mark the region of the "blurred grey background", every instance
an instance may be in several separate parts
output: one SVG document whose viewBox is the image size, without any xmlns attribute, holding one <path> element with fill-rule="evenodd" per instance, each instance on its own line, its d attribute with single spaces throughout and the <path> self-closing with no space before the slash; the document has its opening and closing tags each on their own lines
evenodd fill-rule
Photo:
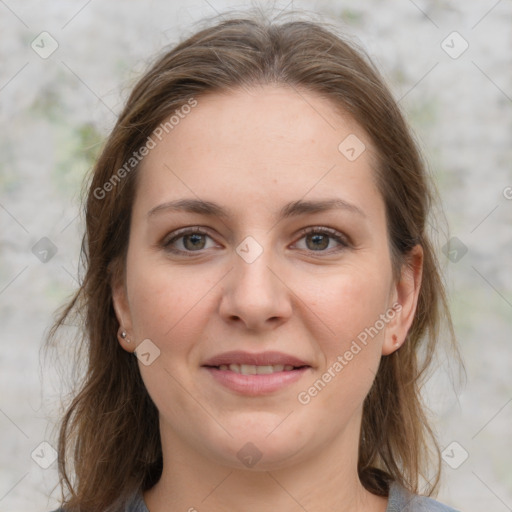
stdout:
<svg viewBox="0 0 512 512">
<path fill-rule="evenodd" d="M 137 77 L 157 52 L 191 32 L 195 21 L 230 8 L 242 9 L 255 4 L 219 0 L 169 1 L 55 0 L 51 2 L 0 0 L 0 314 L 1 336 L 0 367 L 0 512 L 44 511 L 56 506 L 55 426 L 62 389 L 53 358 L 44 359 L 40 349 L 54 311 L 75 290 L 82 225 L 79 214 L 80 186 Z M 380 68 L 413 127 L 440 190 L 451 233 L 439 232 L 439 255 L 444 265 L 456 330 L 467 369 L 467 385 L 462 388 L 451 386 L 446 371 L 437 372 L 428 388 L 427 398 L 435 414 L 435 424 L 443 451 L 444 482 L 438 499 L 466 512 L 512 510 L 512 338 L 512 168 L 512 2 L 508 0 L 441 1 L 429 0 L 378 1 L 328 0 L 303 2 L 273 2 L 276 11 L 296 8 L 320 13 L 340 22 L 345 32 L 365 47 Z"/>
</svg>

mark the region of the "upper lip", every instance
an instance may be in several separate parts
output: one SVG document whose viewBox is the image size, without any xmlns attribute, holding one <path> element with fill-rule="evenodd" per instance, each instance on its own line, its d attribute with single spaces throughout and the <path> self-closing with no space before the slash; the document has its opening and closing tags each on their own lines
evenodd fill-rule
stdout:
<svg viewBox="0 0 512 512">
<path fill-rule="evenodd" d="M 222 365 L 239 364 L 262 366 L 272 365 L 290 365 L 295 367 L 310 366 L 309 364 L 294 356 L 279 352 L 273 351 L 269 351 L 258 353 L 253 353 L 242 351 L 230 351 L 214 356 L 203 363 L 202 366 L 211 366 L 213 367 Z"/>
</svg>

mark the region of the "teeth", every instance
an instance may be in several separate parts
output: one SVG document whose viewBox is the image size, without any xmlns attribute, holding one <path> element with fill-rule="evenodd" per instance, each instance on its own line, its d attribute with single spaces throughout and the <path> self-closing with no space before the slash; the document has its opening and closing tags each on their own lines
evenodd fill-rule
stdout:
<svg viewBox="0 0 512 512">
<path fill-rule="evenodd" d="M 277 365 L 271 366 L 273 365 L 269 365 L 267 366 L 257 366 L 256 369 L 256 373 L 259 374 L 268 374 L 276 372 L 280 372 L 284 370 L 284 365 Z"/>
<path fill-rule="evenodd" d="M 219 368 L 221 370 L 229 370 L 233 372 L 245 375 L 268 374 L 285 371 L 291 371 L 294 367 L 291 365 L 259 365 L 261 366 L 254 365 L 240 364 L 242 365 L 234 364 L 228 365 L 220 365 Z"/>
<path fill-rule="evenodd" d="M 256 370 L 256 366 L 254 365 L 247 365 L 244 364 L 240 365 L 240 373 L 244 375 L 253 375 L 257 373 Z"/>
</svg>

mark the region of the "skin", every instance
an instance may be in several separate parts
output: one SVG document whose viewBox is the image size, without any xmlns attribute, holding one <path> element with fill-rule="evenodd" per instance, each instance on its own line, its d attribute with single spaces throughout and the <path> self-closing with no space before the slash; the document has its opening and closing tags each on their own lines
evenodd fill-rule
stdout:
<svg viewBox="0 0 512 512">
<path fill-rule="evenodd" d="M 114 310 L 130 341 L 119 340 L 124 350 L 133 351 L 142 340 L 149 338 L 161 352 L 151 365 L 138 364 L 147 389 L 159 411 L 164 465 L 161 480 L 143 496 L 151 512 L 243 510 L 249 512 L 273 509 L 285 511 L 384 511 L 388 500 L 365 491 L 357 476 L 357 453 L 363 401 L 371 386 L 381 357 L 399 349 L 413 320 L 421 278 L 422 248 L 416 247 L 397 281 L 393 276 L 383 199 L 374 182 L 373 149 L 367 134 L 349 117 L 336 112 L 332 104 L 314 93 L 267 85 L 244 90 L 198 97 L 198 105 L 143 159 L 134 206 L 124 279 L 113 283 Z M 313 366 L 296 382 L 268 396 L 242 396 L 218 384 L 201 365 L 207 358 L 231 350 L 258 352 L 273 350 L 295 355 Z M 385 326 L 306 406 L 296 398 L 327 371 L 364 329 L 372 325 L 397 302 L 403 306 Z M 344 208 L 303 214 L 278 221 L 279 208 L 292 201 L 338 198 L 357 207 L 361 214 Z M 148 216 L 148 212 L 162 203 L 185 198 L 209 200 L 231 211 L 226 218 L 165 209 Z M 162 246 L 177 229 L 199 225 L 208 233 L 206 237 L 176 239 L 171 246 L 192 255 L 175 254 Z M 337 150 L 339 143 L 354 133 L 367 147 L 353 163 Z M 253 263 L 247 263 L 235 250 L 248 235 L 254 238 L 264 251 Z M 345 247 L 332 238 L 305 236 L 301 228 L 326 226 L 342 233 L 349 244 Z M 243 465 L 236 454 L 248 441 L 254 444 L 263 456 L 251 469 Z"/>
</svg>

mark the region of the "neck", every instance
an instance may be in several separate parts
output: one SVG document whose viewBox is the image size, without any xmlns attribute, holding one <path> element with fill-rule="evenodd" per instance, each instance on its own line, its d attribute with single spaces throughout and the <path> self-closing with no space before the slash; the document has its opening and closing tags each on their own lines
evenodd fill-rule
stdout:
<svg viewBox="0 0 512 512">
<path fill-rule="evenodd" d="M 313 457 L 307 457 L 292 465 L 269 470 L 243 469 L 217 464 L 183 443 L 178 437 L 161 426 L 163 457 L 163 473 L 157 484 L 143 495 L 150 512 L 173 512 L 177 511 L 200 512 L 206 509 L 210 512 L 230 511 L 259 512 L 276 508 L 282 512 L 296 512 L 306 510 L 310 512 L 357 512 L 361 511 L 382 512 L 386 511 L 387 499 L 373 495 L 364 489 L 357 476 L 357 462 L 359 422 L 355 423 L 325 446 L 319 446 Z"/>
</svg>

